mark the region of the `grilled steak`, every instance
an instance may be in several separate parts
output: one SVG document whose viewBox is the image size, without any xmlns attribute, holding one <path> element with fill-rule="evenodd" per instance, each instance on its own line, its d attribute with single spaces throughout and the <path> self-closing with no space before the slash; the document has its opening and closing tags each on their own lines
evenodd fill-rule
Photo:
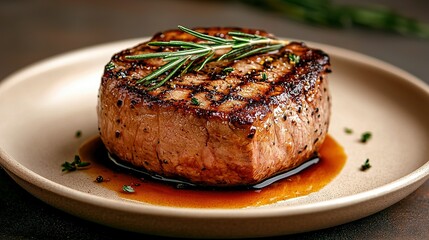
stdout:
<svg viewBox="0 0 429 240">
<path fill-rule="evenodd" d="M 155 46 L 149 46 L 146 42 L 120 52 L 113 56 L 103 75 L 99 91 L 98 112 L 98 120 L 100 136 L 108 151 L 123 160 L 154 173 L 167 177 L 187 180 L 197 184 L 213 186 L 233 186 L 254 184 L 275 174 L 298 166 L 317 152 L 328 131 L 330 111 L 330 102 L 326 75 L 330 72 L 329 57 L 320 50 L 309 48 L 304 43 L 292 42 L 278 51 L 256 55 L 233 61 L 221 61 L 209 62 L 200 72 L 191 71 L 181 76 L 175 76 L 159 88 L 152 90 L 136 82 L 164 64 L 163 59 L 127 60 L 125 56 L 152 52 L 173 50 Z M 156 34 L 150 41 L 161 41 L 180 40 L 197 42 L 201 40 L 178 30 L 172 30 Z M 248 29 L 228 28 L 201 28 L 195 30 L 211 35 L 228 38 L 228 31 L 236 31 L 273 37 L 266 32 Z M 290 53 L 300 57 L 297 63 L 290 61 Z M 228 67 L 233 67 L 233 71 L 225 71 Z"/>
</svg>

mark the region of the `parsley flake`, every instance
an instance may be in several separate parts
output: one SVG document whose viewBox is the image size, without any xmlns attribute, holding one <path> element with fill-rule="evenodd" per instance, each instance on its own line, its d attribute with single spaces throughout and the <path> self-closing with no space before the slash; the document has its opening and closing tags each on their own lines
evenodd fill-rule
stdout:
<svg viewBox="0 0 429 240">
<path fill-rule="evenodd" d="M 76 139 L 77 138 L 80 138 L 82 135 L 82 131 L 81 130 L 77 130 L 75 134 Z"/>
<path fill-rule="evenodd" d="M 353 132 L 354 131 L 350 128 L 346 128 L 348 127 L 344 128 L 345 133 L 348 134 L 352 134 Z"/>
<path fill-rule="evenodd" d="M 364 162 L 365 163 L 361 165 L 361 171 L 365 171 L 370 168 L 371 168 L 371 166 L 369 162 L 369 158 Z"/>
<path fill-rule="evenodd" d="M 287 55 L 289 56 L 288 57 L 290 64 L 297 64 L 300 60 L 300 56 L 296 55 L 292 53 L 291 53 Z"/>
<path fill-rule="evenodd" d="M 371 139 L 372 135 L 372 133 L 370 132 L 366 132 L 362 134 L 361 137 L 360 142 L 365 143 L 370 139 Z"/>
<path fill-rule="evenodd" d="M 191 104 L 197 106 L 201 105 L 200 104 L 197 98 L 193 97 L 191 99 Z"/>
<path fill-rule="evenodd" d="M 134 193 L 135 191 L 133 187 L 129 185 L 123 185 L 122 190 L 125 192 L 130 193 Z"/>
<path fill-rule="evenodd" d="M 110 71 L 114 69 L 115 68 L 115 64 L 113 62 L 109 62 L 105 67 L 106 72 L 107 71 Z"/>
<path fill-rule="evenodd" d="M 65 162 L 60 166 L 62 166 L 62 170 L 63 172 L 66 171 L 70 172 L 73 171 L 78 170 L 82 168 L 88 167 L 90 164 L 90 162 L 82 162 L 79 156 L 75 154 L 74 161 L 70 162 Z"/>
</svg>

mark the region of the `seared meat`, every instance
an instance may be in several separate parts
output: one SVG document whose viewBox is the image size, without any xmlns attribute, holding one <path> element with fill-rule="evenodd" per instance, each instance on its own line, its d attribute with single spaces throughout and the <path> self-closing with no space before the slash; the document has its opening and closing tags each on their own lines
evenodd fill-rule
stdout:
<svg viewBox="0 0 429 240">
<path fill-rule="evenodd" d="M 265 54 L 256 55 L 234 61 L 209 62 L 200 72 L 189 72 L 182 76 L 176 76 L 157 89 L 150 91 L 144 86 L 135 82 L 155 70 L 165 62 L 161 59 L 127 60 L 124 56 L 160 51 L 173 51 L 162 47 L 149 46 L 145 43 L 120 52 L 113 56 L 103 75 L 99 92 L 98 111 L 100 136 L 109 152 L 137 167 L 172 178 L 184 179 L 198 184 L 217 186 L 230 186 L 254 184 L 275 174 L 297 166 L 305 161 L 317 152 L 328 131 L 330 111 L 330 102 L 326 74 L 330 72 L 329 57 L 320 50 L 309 48 L 304 43 L 292 42 L 278 51 Z M 156 34 L 150 41 L 168 41 L 173 40 L 200 41 L 189 34 L 176 30 Z M 196 31 L 228 38 L 228 31 L 237 31 L 273 37 L 264 31 L 246 29 L 216 28 L 201 28 Z M 297 63 L 289 61 L 291 53 L 300 58 Z M 224 71 L 231 66 L 234 71 Z"/>
</svg>

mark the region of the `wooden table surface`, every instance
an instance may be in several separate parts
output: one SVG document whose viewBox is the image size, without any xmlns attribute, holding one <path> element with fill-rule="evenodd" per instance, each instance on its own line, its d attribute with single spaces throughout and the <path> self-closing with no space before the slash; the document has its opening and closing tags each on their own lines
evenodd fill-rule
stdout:
<svg viewBox="0 0 429 240">
<path fill-rule="evenodd" d="M 50 0 L 28 1 L 1 0 L 0 5 L 0 27 L 1 31 L 0 44 L 0 79 L 36 61 L 71 50 L 107 42 L 151 35 L 161 30 L 174 28 L 179 24 L 191 27 L 202 26 L 239 26 L 265 29 L 280 36 L 319 42 L 354 50 L 390 63 L 411 73 L 429 84 L 429 40 L 407 37 L 384 32 L 359 29 L 336 29 L 314 26 L 292 21 L 279 15 L 270 13 L 235 1 L 158 0 L 148 1 L 129 0 L 117 1 L 93 0 L 56 1 Z M 119 236 L 127 238 L 161 239 L 158 237 L 126 232 L 89 222 L 69 215 L 46 204 L 27 193 L 21 188 L 0 168 L 0 239 L 115 239 Z M 429 239 L 429 180 L 413 193 L 398 203 L 380 212 L 365 218 L 339 226 L 319 231 L 288 236 L 291 239 Z M 389 6 L 407 15 L 429 23 L 429 1 L 417 0 L 402 1 L 398 0 L 355 1 L 355 3 L 372 2 Z M 352 0 L 335 2 L 353 3 Z M 284 237 L 276 237 L 270 239 L 284 239 Z"/>
</svg>

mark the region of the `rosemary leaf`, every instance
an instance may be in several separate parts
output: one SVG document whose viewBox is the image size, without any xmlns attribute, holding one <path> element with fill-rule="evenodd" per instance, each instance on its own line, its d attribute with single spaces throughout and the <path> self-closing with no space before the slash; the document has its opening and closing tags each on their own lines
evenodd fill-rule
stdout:
<svg viewBox="0 0 429 240">
<path fill-rule="evenodd" d="M 157 77 L 171 69 L 176 67 L 183 62 L 183 58 L 178 58 L 177 60 L 169 62 L 150 74 L 138 81 L 136 82 L 139 83 L 144 82 L 150 80 L 151 80 Z"/>
<path fill-rule="evenodd" d="M 230 36 L 237 37 L 243 37 L 250 38 L 263 39 L 264 37 L 256 35 L 240 32 L 230 32 L 228 33 Z"/>
<path fill-rule="evenodd" d="M 197 72 L 201 70 L 205 65 L 206 63 L 210 61 L 213 57 L 214 56 L 214 52 L 211 52 L 201 64 L 195 71 L 197 71 Z"/>
<path fill-rule="evenodd" d="M 174 76 L 174 74 L 178 71 L 189 58 L 182 58 L 184 59 L 179 59 L 174 62 L 176 67 L 176 68 L 169 73 L 165 78 L 155 85 L 149 88 L 148 90 L 150 91 L 155 89 L 161 86 L 167 81 Z"/>
<path fill-rule="evenodd" d="M 252 48 L 250 47 L 245 47 L 241 48 L 237 48 L 230 51 L 224 54 L 218 58 L 218 61 L 223 60 L 221 59 L 235 58 L 235 56 L 241 55 L 250 50 Z"/>
<path fill-rule="evenodd" d="M 183 50 L 174 52 L 169 52 L 171 53 L 166 56 L 182 56 L 193 55 L 202 53 L 206 54 L 212 51 L 212 49 L 207 47 L 205 48 L 200 48 L 187 50 Z"/>
<path fill-rule="evenodd" d="M 178 28 L 183 31 L 199 38 L 205 40 L 210 41 L 216 43 L 223 44 L 227 44 L 231 42 L 230 40 L 225 39 L 201 33 L 179 25 Z"/>
<path fill-rule="evenodd" d="M 273 51 L 280 49 L 283 45 L 284 44 L 278 44 L 274 45 L 269 45 L 264 47 L 258 48 L 256 48 L 243 54 L 236 57 L 233 59 L 240 59 L 249 56 L 257 54 L 265 53 Z"/>
<path fill-rule="evenodd" d="M 193 47 L 200 48 L 204 47 L 200 45 L 192 42 L 178 41 L 172 40 L 174 41 L 164 42 L 149 42 L 148 45 L 153 46 L 163 46 L 180 47 L 182 48 L 187 47 Z"/>
<path fill-rule="evenodd" d="M 131 55 L 125 56 L 126 59 L 133 60 L 139 60 L 153 58 L 162 58 L 167 56 L 171 54 L 171 52 L 157 52 L 155 53 L 148 53 L 136 55 Z"/>
<path fill-rule="evenodd" d="M 232 47 L 232 49 L 238 49 L 243 48 L 247 46 L 249 46 L 249 42 L 242 42 L 240 43 L 234 44 Z"/>
<path fill-rule="evenodd" d="M 195 59 L 191 59 L 191 60 L 182 71 L 180 74 L 182 76 L 187 73 L 189 69 L 193 66 L 194 62 L 199 58 L 193 58 Z"/>
<path fill-rule="evenodd" d="M 184 57 L 180 56 L 167 56 L 162 59 L 167 62 L 175 61 L 179 59 L 181 59 Z"/>
<path fill-rule="evenodd" d="M 251 42 L 252 38 L 245 38 L 234 36 L 232 36 L 232 39 L 236 41 L 241 42 L 247 43 Z"/>
</svg>

